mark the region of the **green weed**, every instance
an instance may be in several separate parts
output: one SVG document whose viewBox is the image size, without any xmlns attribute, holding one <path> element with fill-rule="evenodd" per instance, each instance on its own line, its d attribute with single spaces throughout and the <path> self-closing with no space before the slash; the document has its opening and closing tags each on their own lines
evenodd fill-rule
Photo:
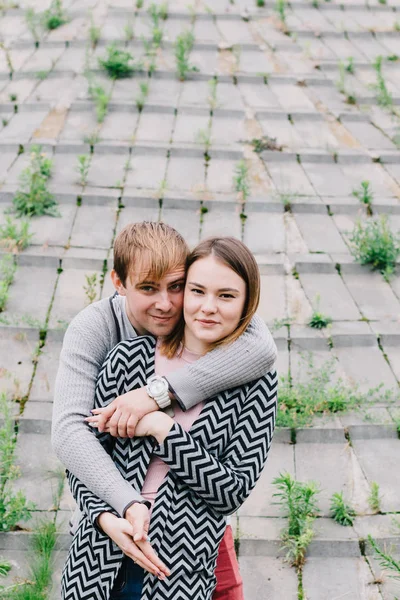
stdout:
<svg viewBox="0 0 400 600">
<path fill-rule="evenodd" d="M 28 8 L 25 13 L 25 21 L 27 25 L 28 29 L 32 35 L 36 46 L 40 45 L 39 44 L 40 38 L 41 16 L 40 14 L 36 12 L 33 8 Z"/>
<path fill-rule="evenodd" d="M 108 106 L 111 98 L 111 94 L 107 93 L 103 86 L 100 85 L 90 81 L 89 88 L 89 94 L 95 105 L 97 123 L 103 123 L 108 111 Z"/>
<path fill-rule="evenodd" d="M 99 134 L 97 130 L 95 130 L 83 137 L 83 139 L 84 143 L 89 144 L 90 148 L 92 154 L 93 153 L 94 147 L 100 140 L 100 138 Z"/>
<path fill-rule="evenodd" d="M 146 100 L 149 93 L 149 84 L 146 82 L 141 82 L 139 86 L 140 90 L 139 94 L 138 95 L 135 100 L 136 105 L 139 112 L 141 112 L 143 109 L 145 105 Z"/>
<path fill-rule="evenodd" d="M 393 392 L 382 390 L 382 386 L 372 388 L 366 392 L 361 392 L 356 386 L 350 387 L 340 379 L 334 380 L 335 368 L 335 359 L 328 360 L 319 368 L 315 367 L 312 355 L 301 355 L 300 372 L 304 374 L 304 381 L 294 381 L 289 377 L 281 377 L 277 421 L 277 426 L 281 427 L 298 428 L 310 425 L 315 415 L 343 412 L 361 407 L 374 402 L 379 402 L 392 398 Z"/>
<path fill-rule="evenodd" d="M 208 81 L 209 93 L 209 94 L 207 99 L 210 107 L 210 110 L 213 111 L 217 108 L 218 104 L 217 99 L 217 86 L 218 82 L 216 78 L 214 78 Z"/>
<path fill-rule="evenodd" d="M 77 170 L 79 174 L 79 179 L 80 185 L 85 186 L 86 186 L 90 165 L 90 156 L 88 155 L 78 155 L 77 160 L 78 158 L 78 163 Z"/>
<path fill-rule="evenodd" d="M 283 547 L 286 552 L 286 560 L 301 571 L 305 561 L 305 554 L 308 546 L 314 537 L 313 524 L 318 512 L 317 501 L 316 497 L 319 491 L 314 482 L 303 483 L 295 480 L 289 473 L 282 473 L 271 482 L 277 487 L 278 491 L 272 495 L 280 500 L 276 501 L 281 507 L 284 512 L 284 516 L 288 519 L 287 527 L 282 531 L 281 538 L 283 543 Z"/>
<path fill-rule="evenodd" d="M 371 535 L 368 535 L 368 540 L 375 552 L 378 558 L 378 561 L 381 567 L 388 571 L 389 576 L 395 579 L 400 579 L 400 562 L 398 561 L 392 556 L 387 552 L 381 549 Z"/>
<path fill-rule="evenodd" d="M 29 244 L 33 234 L 29 233 L 30 221 L 25 219 L 17 222 L 7 215 L 5 224 L 0 225 L 0 247 L 4 248 L 9 252 L 18 252 L 24 250 Z"/>
<path fill-rule="evenodd" d="M 197 132 L 196 139 L 197 143 L 201 144 L 205 147 L 205 151 L 208 155 L 209 149 L 210 149 L 212 140 L 211 139 L 211 134 L 210 127 L 209 127 L 202 129 Z"/>
<path fill-rule="evenodd" d="M 234 183 L 234 189 L 237 194 L 237 198 L 241 203 L 245 203 L 250 194 L 250 184 L 249 169 L 245 161 L 241 159 L 237 164 L 235 168 Z"/>
<path fill-rule="evenodd" d="M 280 20 L 281 20 L 282 24 L 286 25 L 286 0 L 276 0 L 274 8 L 278 15 Z"/>
<path fill-rule="evenodd" d="M 97 273 L 95 273 L 91 275 L 85 275 L 86 281 L 86 285 L 83 286 L 87 300 L 87 303 L 90 304 L 94 302 L 96 300 L 97 294 L 96 285 L 97 287 Z"/>
<path fill-rule="evenodd" d="M 136 4 L 135 4 L 137 9 L 141 9 L 143 7 L 144 1 L 145 0 L 136 0 Z"/>
<path fill-rule="evenodd" d="M 316 329 L 321 329 L 325 328 L 330 324 L 332 323 L 332 318 L 325 315 L 319 311 L 318 310 L 314 310 L 310 320 L 308 323 L 309 326 Z"/>
<path fill-rule="evenodd" d="M 378 483 L 374 481 L 370 483 L 370 493 L 368 499 L 368 503 L 371 509 L 374 513 L 376 513 L 380 511 L 380 488 Z"/>
<path fill-rule="evenodd" d="M 344 67 L 347 72 L 351 74 L 354 74 L 355 72 L 354 61 L 353 57 L 348 57 L 347 62 Z"/>
<path fill-rule="evenodd" d="M 10 95 L 9 93 L 9 98 L 10 102 L 17 102 L 18 97 L 17 94 L 13 93 L 11 93 Z"/>
<path fill-rule="evenodd" d="M 359 199 L 359 201 L 369 206 L 370 207 L 372 203 L 373 199 L 373 193 L 370 187 L 370 182 L 365 180 L 361 182 L 359 189 L 355 189 L 351 192 L 353 196 Z"/>
<path fill-rule="evenodd" d="M 44 27 L 49 30 L 53 30 L 59 27 L 68 22 L 68 18 L 63 8 L 62 4 L 62 0 L 52 0 L 49 9 L 45 10 L 42 17 Z"/>
<path fill-rule="evenodd" d="M 15 529 L 18 522 L 28 520 L 31 516 L 31 512 L 34 508 L 33 503 L 27 502 L 26 498 L 22 491 L 14 492 L 12 488 L 11 482 L 19 476 L 18 468 L 14 465 L 14 460 L 16 441 L 16 432 L 14 426 L 13 409 L 14 403 L 9 400 L 4 392 L 0 396 L 0 415 L 2 424 L 0 430 L 0 531 L 9 531 Z"/>
<path fill-rule="evenodd" d="M 176 38 L 174 45 L 174 50 L 177 72 L 178 76 L 181 81 L 184 81 L 189 73 L 198 71 L 197 67 L 190 65 L 189 60 L 190 53 L 193 47 L 195 39 L 193 33 L 189 31 L 185 31 Z"/>
<path fill-rule="evenodd" d="M 125 40 L 128 42 L 132 41 L 134 38 L 134 31 L 133 24 L 130 20 L 125 26 L 124 28 L 124 32 Z"/>
<path fill-rule="evenodd" d="M 265 5 L 265 0 L 256 0 L 256 6 L 259 7 L 264 7 Z"/>
<path fill-rule="evenodd" d="M 267 135 L 260 138 L 253 138 L 250 142 L 252 146 L 255 153 L 259 154 L 265 151 L 277 151 L 281 152 L 283 150 L 283 146 L 277 143 L 276 137 L 275 139 Z"/>
<path fill-rule="evenodd" d="M 14 69 L 11 57 L 11 53 L 10 51 L 3 42 L 0 42 L 0 49 L 2 49 L 5 55 L 5 56 L 6 61 L 8 69 L 9 75 L 11 78 L 14 72 Z"/>
<path fill-rule="evenodd" d="M 377 96 L 378 104 L 383 107 L 392 107 L 393 103 L 393 99 L 391 94 L 387 88 L 384 76 L 382 71 L 382 67 L 383 57 L 379 55 L 374 62 L 373 66 L 376 72 L 377 82 L 375 86 L 374 86 L 377 92 Z"/>
<path fill-rule="evenodd" d="M 354 519 L 356 513 L 354 509 L 345 501 L 342 492 L 332 494 L 330 509 L 332 518 L 337 522 L 343 526 L 349 526 L 353 525 Z"/>
<path fill-rule="evenodd" d="M 139 67 L 133 63 L 134 60 L 132 54 L 125 50 L 120 49 L 114 43 L 106 47 L 107 56 L 104 58 L 99 58 L 99 64 L 107 73 L 111 78 L 115 79 L 128 77 Z"/>
<path fill-rule="evenodd" d="M 46 214 L 52 216 L 59 216 L 59 212 L 57 208 L 57 203 L 53 196 L 48 189 L 48 180 L 51 175 L 52 163 L 51 159 L 47 158 L 46 154 L 41 152 L 41 146 L 33 146 L 31 150 L 30 165 L 22 171 L 19 179 L 20 183 L 20 188 L 16 193 L 13 199 L 14 208 L 17 216 L 38 216 Z"/>
<path fill-rule="evenodd" d="M 91 44 L 92 48 L 95 49 L 101 37 L 101 31 L 100 27 L 96 26 L 95 21 L 94 23 L 93 15 L 91 15 L 91 18 L 89 30 L 89 37 Z"/>
<path fill-rule="evenodd" d="M 362 264 L 367 264 L 371 265 L 372 269 L 380 271 L 386 280 L 389 280 L 395 269 L 396 265 L 396 260 L 400 253 L 400 238 L 399 234 L 394 234 L 390 229 L 386 215 L 382 215 L 373 219 L 368 219 L 364 222 L 358 221 L 357 222 L 350 238 L 351 251 L 356 260 Z"/>
<path fill-rule="evenodd" d="M 0 260 L 0 313 L 4 310 L 7 304 L 9 295 L 9 288 L 13 281 L 15 272 L 17 268 L 15 262 L 13 255 L 7 254 L 2 256 Z"/>
</svg>

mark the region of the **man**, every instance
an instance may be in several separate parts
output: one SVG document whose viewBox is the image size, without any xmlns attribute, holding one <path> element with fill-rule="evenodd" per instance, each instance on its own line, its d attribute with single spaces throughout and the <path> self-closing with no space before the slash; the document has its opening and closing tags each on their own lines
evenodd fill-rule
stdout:
<svg viewBox="0 0 400 600">
<path fill-rule="evenodd" d="M 55 390 L 52 438 L 54 450 L 63 464 L 96 495 L 132 524 L 132 542 L 143 552 L 142 563 L 149 561 L 161 570 L 165 569 L 146 540 L 149 518 L 148 505 L 141 496 L 122 476 L 111 458 L 87 426 L 84 420 L 93 408 L 96 381 L 107 354 L 118 342 L 138 335 L 149 334 L 155 336 L 165 335 L 171 332 L 181 318 L 185 277 L 185 261 L 190 249 L 177 231 L 163 223 L 142 222 L 129 225 L 118 235 L 114 245 L 114 267 L 111 276 L 118 294 L 95 303 L 80 312 L 71 323 L 65 335 Z M 113 402 L 109 412 L 98 417 L 100 428 L 104 428 L 105 423 L 111 415 L 109 426 L 112 435 L 133 436 L 136 422 L 149 412 L 165 408 L 170 404 L 170 397 L 174 397 L 184 411 L 225 389 L 251 381 L 271 370 L 276 358 L 276 348 L 271 335 L 261 319 L 255 318 L 246 332 L 231 346 L 215 350 L 192 364 L 171 374 L 166 378 L 158 378 L 145 388 L 128 392 Z"/>
</svg>

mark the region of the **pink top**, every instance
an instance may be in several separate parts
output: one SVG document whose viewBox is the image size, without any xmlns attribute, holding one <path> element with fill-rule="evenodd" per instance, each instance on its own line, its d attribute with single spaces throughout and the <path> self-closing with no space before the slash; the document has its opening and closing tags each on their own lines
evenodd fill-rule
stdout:
<svg viewBox="0 0 400 600">
<path fill-rule="evenodd" d="M 146 477 L 140 494 L 153 505 L 159 488 L 170 468 L 158 457 L 154 456 L 150 462 Z M 184 348 L 181 356 L 169 359 L 162 355 L 160 351 L 159 344 L 157 344 L 155 355 L 155 372 L 159 375 L 166 375 L 170 372 L 180 368 L 188 363 L 192 363 L 201 356 L 193 353 Z M 181 410 L 177 402 L 173 401 L 172 406 L 174 413 L 173 419 L 182 426 L 185 431 L 189 431 L 192 425 L 202 410 L 205 403 L 201 402 L 185 412 Z"/>
</svg>

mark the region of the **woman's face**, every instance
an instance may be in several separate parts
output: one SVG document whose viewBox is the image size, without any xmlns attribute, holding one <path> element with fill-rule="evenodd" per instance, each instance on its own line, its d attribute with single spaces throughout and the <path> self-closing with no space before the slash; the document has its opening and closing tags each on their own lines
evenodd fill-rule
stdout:
<svg viewBox="0 0 400 600">
<path fill-rule="evenodd" d="M 197 260 L 188 270 L 184 296 L 185 346 L 194 352 L 203 353 L 207 351 L 210 345 L 224 338 L 233 332 L 239 323 L 243 310 L 246 298 L 246 285 L 243 279 L 229 267 L 211 255 L 207 257 Z"/>
</svg>

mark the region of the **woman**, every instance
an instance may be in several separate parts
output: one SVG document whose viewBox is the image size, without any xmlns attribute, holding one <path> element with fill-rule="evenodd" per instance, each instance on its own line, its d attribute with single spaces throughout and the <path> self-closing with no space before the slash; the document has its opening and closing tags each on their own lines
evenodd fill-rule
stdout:
<svg viewBox="0 0 400 600">
<path fill-rule="evenodd" d="M 240 507 L 257 481 L 266 460 L 275 424 L 277 380 L 274 371 L 249 384 L 225 391 L 203 406 L 198 405 L 182 414 L 176 405 L 174 417 L 159 411 L 145 416 L 136 428 L 136 438 L 112 439 L 106 434 L 100 436 L 125 478 L 153 504 L 150 526 L 151 545 L 168 568 L 142 570 L 149 565 L 125 560 L 128 595 L 119 594 L 121 575 L 117 578 L 124 556 L 122 549 L 129 535 L 130 526 L 105 503 L 96 498 L 78 481 L 71 476 L 71 484 L 76 500 L 85 515 L 74 537 L 63 575 L 63 599 L 103 598 L 207 600 L 211 599 L 215 584 L 215 569 L 218 547 L 226 529 L 226 517 Z M 104 406 L 115 397 L 143 384 L 155 371 L 160 375 L 177 366 L 177 362 L 192 361 L 218 346 L 231 343 L 246 329 L 259 304 L 260 278 L 255 259 L 246 247 L 234 238 L 212 238 L 199 244 L 188 258 L 184 305 L 184 320 L 170 336 L 157 345 L 153 338 L 141 337 L 121 343 L 110 354 L 99 376 L 96 394 L 96 406 Z"/>
</svg>

